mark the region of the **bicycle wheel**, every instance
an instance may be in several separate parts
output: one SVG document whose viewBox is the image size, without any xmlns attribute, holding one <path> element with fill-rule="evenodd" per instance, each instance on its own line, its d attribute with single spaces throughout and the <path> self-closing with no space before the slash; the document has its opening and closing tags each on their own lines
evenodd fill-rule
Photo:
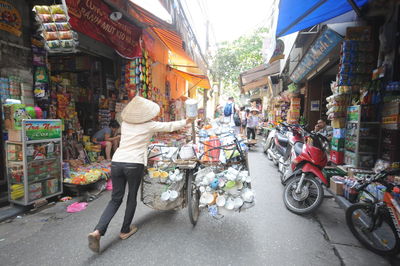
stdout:
<svg viewBox="0 0 400 266">
<path fill-rule="evenodd" d="M 388 213 L 380 213 L 374 223 L 372 216 L 375 204 L 358 203 L 353 205 L 346 210 L 346 223 L 353 234 L 365 247 L 374 252 L 381 255 L 394 255 L 400 253 L 400 240 L 392 220 Z"/>
<path fill-rule="evenodd" d="M 199 205 L 200 193 L 196 186 L 195 185 L 194 180 L 193 171 L 187 171 L 187 200 L 189 216 L 190 222 L 195 226 L 197 222 L 200 212 Z"/>
</svg>

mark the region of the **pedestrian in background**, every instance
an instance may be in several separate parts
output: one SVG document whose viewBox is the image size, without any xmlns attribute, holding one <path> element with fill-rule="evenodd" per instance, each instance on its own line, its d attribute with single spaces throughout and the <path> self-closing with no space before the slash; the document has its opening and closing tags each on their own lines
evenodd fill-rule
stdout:
<svg viewBox="0 0 400 266">
<path fill-rule="evenodd" d="M 239 114 L 240 110 L 239 109 L 235 104 L 234 99 L 233 97 L 229 97 L 227 102 L 224 107 L 223 112 L 224 117 L 223 119 L 224 123 L 229 124 L 235 130 L 235 134 L 239 134 L 240 132 L 240 119 Z"/>
<path fill-rule="evenodd" d="M 112 159 L 111 170 L 111 177 L 113 188 L 111 198 L 109 202 L 93 232 L 88 235 L 89 247 L 93 252 L 100 252 L 100 239 L 105 233 L 110 222 L 121 205 L 125 193 L 125 189 L 127 182 L 129 191 L 123 224 L 119 235 L 121 239 L 126 239 L 132 235 L 137 231 L 137 227 L 131 223 L 135 213 L 137 202 L 137 194 L 141 181 L 144 168 L 147 163 L 147 148 L 154 133 L 159 132 L 171 132 L 181 129 L 194 120 L 190 119 L 172 122 L 161 122 L 151 121 L 160 113 L 160 107 L 156 103 L 136 95 L 124 109 L 121 116 L 123 120 L 121 130 L 121 139 L 119 148 L 116 151 Z"/>
<path fill-rule="evenodd" d="M 245 129 L 246 131 L 247 117 L 247 113 L 245 109 L 245 107 L 241 107 L 240 110 L 240 117 L 241 123 L 240 134 L 244 136 L 246 134 Z"/>
<path fill-rule="evenodd" d="M 247 119 L 247 139 L 249 140 L 251 139 L 255 140 L 256 136 L 256 128 L 258 127 L 259 123 L 259 119 L 258 114 L 259 116 L 259 110 L 255 108 L 253 108 L 250 110 L 250 114 Z"/>
</svg>

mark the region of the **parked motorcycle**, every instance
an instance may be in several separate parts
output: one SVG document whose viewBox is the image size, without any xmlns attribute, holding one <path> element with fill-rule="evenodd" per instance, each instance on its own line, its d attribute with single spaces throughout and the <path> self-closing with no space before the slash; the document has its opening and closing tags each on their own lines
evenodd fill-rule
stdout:
<svg viewBox="0 0 400 266">
<path fill-rule="evenodd" d="M 276 166 L 277 165 L 278 165 L 280 157 L 281 157 L 286 153 L 286 149 L 288 145 L 289 139 L 287 135 L 286 135 L 288 131 L 288 126 L 285 124 L 281 123 L 281 124 L 277 126 L 274 130 L 271 131 L 266 142 L 266 144 L 264 150 L 267 154 L 268 159 L 272 160 Z"/>
<path fill-rule="evenodd" d="M 328 160 L 329 142 L 327 138 L 320 134 L 308 131 L 306 129 L 302 129 L 303 134 L 305 137 L 305 143 L 302 148 L 301 152 L 296 148 L 292 150 L 292 154 L 293 158 L 291 166 L 293 173 L 284 181 L 285 187 L 283 195 L 283 199 L 286 206 L 291 212 L 298 214 L 307 214 L 316 210 L 322 202 L 324 196 L 324 192 L 321 183 L 328 185 L 327 180 L 321 171 L 327 164 Z"/>
<path fill-rule="evenodd" d="M 284 154 L 279 158 L 279 165 L 278 170 L 280 173 L 282 185 L 286 176 L 290 175 L 291 171 L 290 167 L 292 159 L 296 157 L 292 154 L 293 149 L 295 151 L 297 155 L 301 152 L 303 146 L 304 140 L 304 139 L 301 126 L 296 124 L 291 124 L 293 125 L 287 125 L 288 129 L 288 131 L 287 136 L 289 141 Z"/>
</svg>

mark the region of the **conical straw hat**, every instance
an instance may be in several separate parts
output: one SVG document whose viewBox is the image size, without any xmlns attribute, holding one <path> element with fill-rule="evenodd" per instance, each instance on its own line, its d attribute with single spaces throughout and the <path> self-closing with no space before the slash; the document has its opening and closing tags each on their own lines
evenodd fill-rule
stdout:
<svg viewBox="0 0 400 266">
<path fill-rule="evenodd" d="M 160 110 L 159 105 L 154 102 L 139 96 L 133 98 L 123 110 L 121 116 L 123 121 L 127 123 L 134 124 L 138 124 L 143 123 L 149 121 L 154 118 L 159 114 Z"/>
</svg>

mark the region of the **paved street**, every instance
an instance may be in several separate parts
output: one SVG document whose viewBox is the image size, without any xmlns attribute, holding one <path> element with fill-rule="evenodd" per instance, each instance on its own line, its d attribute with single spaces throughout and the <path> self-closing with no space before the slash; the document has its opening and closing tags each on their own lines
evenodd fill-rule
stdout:
<svg viewBox="0 0 400 266">
<path fill-rule="evenodd" d="M 27 215 L 8 223 L 0 224 L 0 265 L 179 265 L 351 265 L 390 265 L 387 261 L 361 248 L 342 222 L 343 212 L 332 199 L 327 198 L 317 216 L 303 217 L 295 215 L 286 210 L 282 201 L 282 190 L 276 169 L 260 151 L 252 151 L 249 156 L 253 185 L 256 190 L 257 202 L 255 207 L 242 213 L 235 213 L 220 220 L 212 219 L 205 211 L 200 218 L 197 226 L 193 228 L 189 221 L 187 209 L 175 212 L 156 212 L 139 203 L 135 221 L 140 230 L 128 240 L 119 240 L 118 236 L 123 214 L 123 208 L 118 212 L 101 244 L 102 254 L 98 255 L 91 252 L 87 247 L 87 235 L 93 228 L 110 196 L 110 192 L 106 192 L 98 199 L 91 203 L 85 211 L 79 213 L 71 214 L 65 212 L 66 203 L 61 203 L 32 215 Z"/>
</svg>

